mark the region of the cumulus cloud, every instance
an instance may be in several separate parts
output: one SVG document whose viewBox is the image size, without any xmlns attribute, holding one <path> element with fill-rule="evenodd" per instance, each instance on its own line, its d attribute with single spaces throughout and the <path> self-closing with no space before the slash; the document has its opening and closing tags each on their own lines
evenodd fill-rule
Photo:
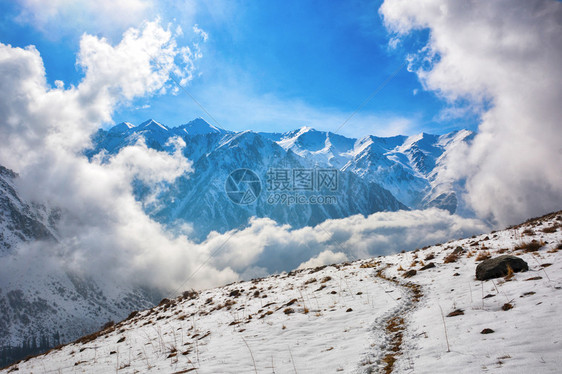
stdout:
<svg viewBox="0 0 562 374">
<path fill-rule="evenodd" d="M 103 122 L 111 121 L 111 115 L 117 105 L 128 102 L 136 97 L 158 93 L 166 90 L 170 72 L 178 70 L 180 61 L 186 74 L 190 74 L 189 60 L 177 46 L 170 31 L 161 27 L 157 22 L 146 22 L 141 29 L 130 29 L 125 33 L 122 41 L 113 47 L 106 39 L 85 34 L 81 40 L 78 62 L 86 74 L 79 85 L 65 90 L 60 83 L 56 89 L 47 88 L 44 68 L 40 54 L 33 46 L 23 49 L 1 44 L 2 78 L 0 83 L 2 99 L 0 110 L 5 119 L 0 134 L 17 149 L 20 157 L 13 157 L 14 149 L 6 146 L 0 150 L 0 159 L 5 160 L 8 167 L 20 169 L 35 156 L 42 158 L 41 147 L 52 149 L 57 147 L 76 152 L 88 144 L 90 135 Z"/>
<path fill-rule="evenodd" d="M 180 138 L 172 138 L 167 144 L 167 146 L 173 146 L 175 150 L 170 154 L 154 150 L 147 147 L 144 138 L 140 138 L 135 145 L 124 147 L 116 156 L 111 156 L 107 162 L 107 168 L 120 172 L 126 173 L 128 181 L 135 178 L 147 184 L 152 185 L 162 182 L 172 182 L 177 178 L 187 172 L 191 172 L 191 162 L 183 156 L 182 151 L 185 146 L 185 142 Z M 94 162 L 102 163 L 103 158 L 103 154 L 99 154 L 94 158 Z"/>
<path fill-rule="evenodd" d="M 249 264 L 266 269 L 270 272 L 288 271 L 298 267 L 313 266 L 341 261 L 346 259 L 350 260 L 394 253 L 401 250 L 409 250 L 449 240 L 453 238 L 460 238 L 487 231 L 488 227 L 479 220 L 464 218 L 450 214 L 446 211 L 434 209 L 419 211 L 380 212 L 367 216 L 358 215 L 336 220 L 328 220 L 316 226 L 293 229 L 286 225 L 282 226 L 267 218 L 253 219 L 248 227 L 242 230 L 237 230 L 221 235 L 215 234 L 210 236 L 211 240 L 203 242 L 203 246 L 228 239 L 213 263 L 219 267 L 230 265 L 234 270 L 241 271 Z"/>
<path fill-rule="evenodd" d="M 468 2 L 448 0 L 428 0 L 416 2 L 401 0 L 386 0 L 380 9 L 386 25 L 396 36 L 401 37 L 420 29 L 429 29 L 428 45 L 411 57 L 410 69 L 417 74 L 425 89 L 433 91 L 453 105 L 466 100 L 481 117 L 478 133 L 471 146 L 460 147 L 458 152 L 449 155 L 448 166 L 441 177 L 454 179 L 465 183 L 464 199 L 479 216 L 500 224 L 514 223 L 530 216 L 534 216 L 562 208 L 562 134 L 560 126 L 562 94 L 562 3 L 548 0 L 533 0 Z"/>
<path fill-rule="evenodd" d="M 329 250 L 322 252 L 316 256 L 305 262 L 304 262 L 298 266 L 298 269 L 311 268 L 317 267 L 319 266 L 332 264 L 339 263 L 346 261 L 348 257 L 344 253 L 338 252 L 335 253 Z"/>
<path fill-rule="evenodd" d="M 138 180 L 157 185 L 191 171 L 191 163 L 181 155 L 182 140 L 175 140 L 176 151 L 170 154 L 151 150 L 141 141 L 103 162 L 101 158 L 90 161 L 80 152 L 88 147 L 91 135 L 103 122 L 111 120 L 112 113 L 118 105 L 129 102 L 136 97 L 154 94 L 166 89 L 170 72 L 185 66 L 185 58 L 169 30 L 154 22 L 147 22 L 142 28 L 128 30 L 119 44 L 113 45 L 104 39 L 86 35 L 82 38 L 78 60 L 85 73 L 83 80 L 75 87 L 64 88 L 60 85 L 53 89 L 47 85 L 41 56 L 33 46 L 23 49 L 0 44 L 0 138 L 4 141 L 0 150 L 0 163 L 18 172 L 18 191 L 28 200 L 44 202 L 61 210 L 58 243 L 33 244 L 19 250 L 18 255 L 41 258 L 52 256 L 61 260 L 63 267 L 87 275 L 136 283 L 148 281 L 151 286 L 168 289 L 184 279 L 186 273 L 200 266 L 199 277 L 193 283 L 201 286 L 237 279 L 237 275 L 226 266 L 219 270 L 205 264 L 209 247 L 195 247 L 185 236 L 175 237 L 143 213 L 142 202 L 134 200 L 132 182 Z"/>
</svg>

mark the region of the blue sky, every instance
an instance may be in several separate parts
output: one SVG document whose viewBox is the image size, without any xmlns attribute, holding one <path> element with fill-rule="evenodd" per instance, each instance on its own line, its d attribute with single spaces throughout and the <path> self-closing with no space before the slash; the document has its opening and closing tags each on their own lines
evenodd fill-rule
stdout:
<svg viewBox="0 0 562 374">
<path fill-rule="evenodd" d="M 178 38 L 178 44 L 200 49 L 201 57 L 195 61 L 194 78 L 184 87 L 211 114 L 212 119 L 183 91 L 138 99 L 127 105 L 120 106 L 113 117 L 114 122 L 128 121 L 137 124 L 150 117 L 170 126 L 177 126 L 199 116 L 230 130 L 285 131 L 307 125 L 323 130 L 335 131 L 404 61 L 407 55 L 417 52 L 427 42 L 428 32 L 423 30 L 413 33 L 394 48 L 388 47 L 391 36 L 384 27 L 378 11 L 381 1 L 360 1 L 330 2 L 293 0 L 261 2 L 210 1 L 206 2 L 153 2 L 142 12 L 121 24 L 114 22 L 96 22 L 96 16 L 74 9 L 56 10 L 56 15 L 49 19 L 52 9 L 34 8 L 33 2 L 26 0 L 14 2 L 0 0 L 0 42 L 17 46 L 35 45 L 43 58 L 49 84 L 61 79 L 67 86 L 80 83 L 83 73 L 75 64 L 81 35 L 85 33 L 107 38 L 117 44 L 126 27 L 139 25 L 143 19 L 152 20 L 159 16 L 162 24 L 183 28 L 183 35 Z M 462 128 L 476 129 L 477 117 L 471 113 L 451 118 L 444 115 L 450 105 L 431 92 L 424 91 L 416 76 L 405 67 L 338 131 L 347 136 L 412 134 L 420 132 L 443 133 Z M 208 35 L 206 42 L 194 29 L 194 24 Z M 134 3 L 144 0 L 129 0 Z"/>
</svg>

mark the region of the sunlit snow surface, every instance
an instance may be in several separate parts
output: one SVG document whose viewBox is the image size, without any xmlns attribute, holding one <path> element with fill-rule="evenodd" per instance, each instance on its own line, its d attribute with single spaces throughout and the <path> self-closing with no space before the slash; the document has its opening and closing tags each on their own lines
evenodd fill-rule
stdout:
<svg viewBox="0 0 562 374">
<path fill-rule="evenodd" d="M 72 344 L 17 365 L 20 373 L 139 373 L 150 372 L 173 373 L 351 373 L 382 372 L 385 363 L 381 360 L 389 350 L 389 337 L 384 329 L 385 321 L 397 314 L 405 319 L 404 338 L 393 369 L 397 373 L 472 373 L 476 372 L 515 373 L 529 372 L 556 373 L 562 363 L 562 327 L 559 316 L 562 305 L 562 251 L 555 250 L 562 242 L 562 212 L 522 226 L 401 254 L 300 271 L 203 291 L 195 299 L 179 298 L 136 316 L 102 333 L 94 340 Z M 501 278 L 482 282 L 475 279 L 476 256 L 486 251 L 495 256 L 500 253 L 520 255 L 529 265 L 529 271 L 515 274 L 511 281 Z M 532 240 L 543 241 L 545 245 L 535 253 L 513 248 Z M 419 302 L 413 301 L 405 282 L 420 284 L 423 295 Z M 459 245 L 466 250 L 456 262 L 444 263 L 444 258 Z M 463 309 L 464 315 L 443 318 L 454 309 Z M 416 268 L 417 274 L 407 279 L 403 278 L 404 271 Z M 388 279 L 396 278 L 397 283 L 375 276 L 380 269 Z M 434 262 L 437 267 L 421 270 L 428 262 Z M 484 328 L 494 329 L 493 334 L 480 334 Z M 507 302 L 514 306 L 509 311 L 501 309 Z"/>
</svg>

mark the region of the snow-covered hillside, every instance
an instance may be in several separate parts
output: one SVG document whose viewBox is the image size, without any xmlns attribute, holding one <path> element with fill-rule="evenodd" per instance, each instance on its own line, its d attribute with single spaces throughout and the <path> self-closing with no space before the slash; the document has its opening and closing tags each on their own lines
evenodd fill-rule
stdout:
<svg viewBox="0 0 562 374">
<path fill-rule="evenodd" d="M 57 218 L 57 211 L 51 211 L 44 206 L 23 201 L 19 196 L 14 182 L 17 176 L 14 172 L 0 165 L 0 257 L 10 254 L 15 246 L 19 243 L 23 241 L 54 239 L 56 234 L 53 226 Z"/>
<path fill-rule="evenodd" d="M 107 280 L 87 278 L 54 264 L 40 262 L 34 258 L 31 243 L 44 242 L 48 244 L 57 242 L 57 225 L 60 212 L 42 205 L 27 201 L 17 193 L 17 175 L 12 171 L 0 165 L 0 362 L 9 362 L 15 358 L 44 349 L 60 342 L 67 342 L 96 329 L 109 319 L 124 318 L 131 310 L 154 305 L 149 291 L 113 284 Z M 22 243 L 30 243 L 26 250 L 22 250 Z M 38 347 L 39 342 L 45 346 Z"/>
<path fill-rule="evenodd" d="M 562 362 L 562 326 L 559 321 L 559 311 L 562 306 L 562 211 L 505 230 L 437 245 L 399 254 L 310 269 L 304 269 L 199 292 L 189 291 L 176 298 L 163 300 L 158 307 L 132 314 L 124 321 L 48 353 L 11 366 L 0 372 L 51 373 L 141 373 L 149 372 L 172 373 L 391 373 L 472 373 L 476 372 L 517 373 L 526 372 L 557 373 Z M 530 270 L 484 281 L 475 280 L 475 268 L 483 259 L 512 253 L 526 261 Z"/>
</svg>

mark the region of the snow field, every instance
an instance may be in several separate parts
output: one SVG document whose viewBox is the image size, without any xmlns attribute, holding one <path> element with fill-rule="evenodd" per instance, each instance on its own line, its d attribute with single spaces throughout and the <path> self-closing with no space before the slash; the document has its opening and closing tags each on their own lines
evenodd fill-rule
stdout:
<svg viewBox="0 0 562 374">
<path fill-rule="evenodd" d="M 375 344 L 372 328 L 373 322 L 395 307 L 397 303 L 385 293 L 394 288 L 373 277 L 373 269 L 360 267 L 360 262 L 288 273 L 201 292 L 197 298 L 171 302 L 141 313 L 109 330 L 90 342 L 70 344 L 59 350 L 18 365 L 20 371 L 38 373 L 118 372 L 123 373 L 172 373 L 190 369 L 197 373 L 242 373 L 267 372 L 290 373 L 355 372 L 364 355 L 372 351 Z"/>
</svg>

